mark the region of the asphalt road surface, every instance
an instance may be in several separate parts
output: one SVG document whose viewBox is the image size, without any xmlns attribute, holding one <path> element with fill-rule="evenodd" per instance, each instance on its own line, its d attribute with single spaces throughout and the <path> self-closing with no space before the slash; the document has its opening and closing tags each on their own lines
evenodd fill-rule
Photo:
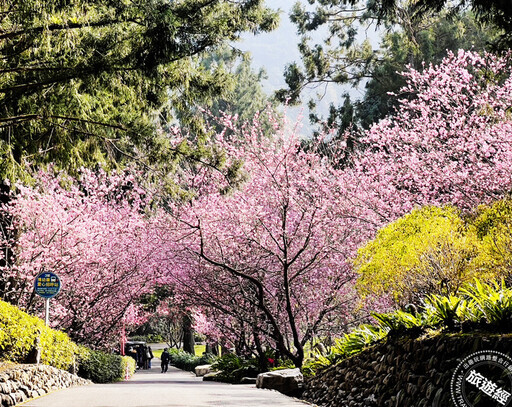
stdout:
<svg viewBox="0 0 512 407">
<path fill-rule="evenodd" d="M 160 373 L 159 360 L 155 358 L 152 363 L 153 369 L 145 371 L 138 371 L 130 380 L 111 384 L 98 384 L 74 387 L 54 392 L 36 399 L 20 404 L 24 407 L 210 407 L 214 406 L 231 407 L 304 407 L 308 404 L 273 391 L 268 390 L 256 389 L 254 385 L 233 385 L 211 382 L 204 382 L 191 373 L 170 367 L 167 373 Z"/>
</svg>

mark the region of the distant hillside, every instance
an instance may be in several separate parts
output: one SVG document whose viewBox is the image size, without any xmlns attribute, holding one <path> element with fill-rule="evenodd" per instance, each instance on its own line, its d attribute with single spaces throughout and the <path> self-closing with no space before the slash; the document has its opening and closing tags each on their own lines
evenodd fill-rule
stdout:
<svg viewBox="0 0 512 407">
<path fill-rule="evenodd" d="M 268 78 L 263 84 L 266 92 L 271 94 L 278 89 L 286 87 L 283 75 L 286 65 L 295 61 L 300 62 L 300 54 L 297 47 L 299 39 L 296 33 L 296 29 L 289 19 L 289 14 L 296 0 L 274 0 L 266 2 L 270 7 L 282 10 L 280 27 L 273 32 L 256 35 L 245 35 L 242 42 L 235 44 L 241 50 L 250 52 L 253 60 L 253 66 L 255 70 L 262 68 L 267 72 Z M 296 119 L 303 109 L 303 123 L 304 127 L 303 132 L 306 136 L 311 132 L 309 124 L 307 103 L 310 98 L 318 99 L 317 93 L 322 95 L 322 100 L 318 102 L 318 110 L 326 115 L 330 103 L 337 105 L 342 104 L 342 94 L 351 88 L 331 85 L 327 88 L 323 86 L 317 89 L 310 89 L 302 98 L 302 106 L 289 109 L 289 115 L 292 120 Z M 364 90 L 351 90 L 351 95 L 356 98 L 361 96 Z M 317 33 L 316 38 L 320 43 L 323 34 Z"/>
</svg>

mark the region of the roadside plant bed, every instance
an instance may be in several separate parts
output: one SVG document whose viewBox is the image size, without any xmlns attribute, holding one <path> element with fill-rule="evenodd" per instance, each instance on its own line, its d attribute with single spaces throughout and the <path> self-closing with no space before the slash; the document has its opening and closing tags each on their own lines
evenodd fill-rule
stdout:
<svg viewBox="0 0 512 407">
<path fill-rule="evenodd" d="M 66 333 L 47 327 L 41 319 L 30 315 L 10 304 L 0 301 L 0 361 L 19 363 L 36 363 L 37 348 L 40 347 L 40 363 L 60 369 L 78 373 L 79 376 L 97 383 L 106 383 L 121 380 L 132 375 L 136 369 L 132 358 L 114 355 L 75 344 Z"/>
<path fill-rule="evenodd" d="M 240 383 L 243 378 L 246 377 L 256 378 L 259 373 L 263 373 L 258 368 L 258 360 L 254 358 L 250 359 L 245 359 L 232 354 L 226 354 L 216 360 L 212 365 L 212 370 L 220 373 L 215 375 L 215 381 L 235 384 Z"/>
<path fill-rule="evenodd" d="M 182 350 L 178 349 L 169 349 L 170 359 L 170 364 L 180 369 L 187 371 L 194 371 L 195 368 L 200 365 L 210 364 L 215 361 L 216 357 L 210 354 L 205 354 L 202 356 L 196 356 Z"/>
<path fill-rule="evenodd" d="M 430 295 L 423 302 L 422 306 L 417 309 L 399 310 L 389 313 L 372 313 L 377 324 L 371 325 L 362 325 L 340 338 L 335 340 L 335 345 L 331 347 L 329 351 L 323 354 L 317 354 L 315 358 L 306 362 L 302 368 L 304 375 L 315 375 L 318 370 L 326 368 L 359 353 L 372 346 L 394 338 L 406 338 L 413 339 L 422 336 L 434 336 L 440 333 L 473 333 L 477 332 L 488 333 L 507 333 L 512 332 L 512 289 L 505 286 L 504 282 L 488 284 L 475 280 L 474 284 L 469 284 L 460 290 L 458 295 L 443 296 L 439 295 Z"/>
<path fill-rule="evenodd" d="M 22 311 L 18 308 L 0 300 L 0 360 L 21 363 L 34 362 L 30 359 L 35 357 L 33 354 L 39 340 L 39 345 L 41 349 L 40 362 L 60 369 L 67 370 L 71 368 L 74 362 L 78 347 L 65 333 L 47 327 L 41 319 L 30 315 Z"/>
</svg>

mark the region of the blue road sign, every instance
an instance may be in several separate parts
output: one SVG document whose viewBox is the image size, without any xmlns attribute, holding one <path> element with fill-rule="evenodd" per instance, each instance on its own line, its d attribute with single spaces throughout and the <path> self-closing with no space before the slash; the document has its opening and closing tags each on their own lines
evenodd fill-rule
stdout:
<svg viewBox="0 0 512 407">
<path fill-rule="evenodd" d="M 53 297 L 57 295 L 61 288 L 61 283 L 59 277 L 55 274 L 51 272 L 43 272 L 38 275 L 34 283 L 34 289 L 37 294 L 42 297 L 48 299 Z"/>
</svg>

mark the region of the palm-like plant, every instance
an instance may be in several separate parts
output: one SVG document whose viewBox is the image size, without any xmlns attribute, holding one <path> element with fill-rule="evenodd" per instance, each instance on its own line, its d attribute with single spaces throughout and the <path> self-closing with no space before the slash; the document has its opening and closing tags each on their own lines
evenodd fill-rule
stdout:
<svg viewBox="0 0 512 407">
<path fill-rule="evenodd" d="M 456 326 L 461 324 L 468 314 L 468 306 L 469 302 L 464 298 L 452 295 L 446 296 L 434 295 L 434 294 L 427 297 L 424 302 L 425 304 L 425 309 L 424 314 L 428 314 L 428 318 L 430 325 L 438 325 L 440 324 L 445 326 L 450 330 L 454 330 Z"/>
<path fill-rule="evenodd" d="M 500 283 L 496 282 L 489 284 L 483 283 L 476 279 L 474 283 L 461 290 L 461 293 L 469 298 L 472 302 L 474 309 L 471 318 L 473 320 L 479 320 L 482 316 L 489 325 L 493 325 L 496 329 L 508 331 L 512 328 L 512 290 L 505 286 L 503 279 Z"/>
</svg>

